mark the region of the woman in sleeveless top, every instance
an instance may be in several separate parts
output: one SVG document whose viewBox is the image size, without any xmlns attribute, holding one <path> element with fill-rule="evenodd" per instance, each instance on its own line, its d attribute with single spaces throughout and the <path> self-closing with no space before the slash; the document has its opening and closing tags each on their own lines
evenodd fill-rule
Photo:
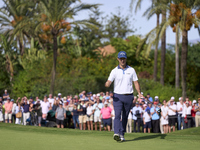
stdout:
<svg viewBox="0 0 200 150">
<path fill-rule="evenodd" d="M 162 115 L 161 119 L 161 123 L 163 126 L 164 132 L 165 134 L 168 133 L 168 108 L 166 100 L 163 101 L 163 106 L 161 108 L 161 117 Z"/>
</svg>

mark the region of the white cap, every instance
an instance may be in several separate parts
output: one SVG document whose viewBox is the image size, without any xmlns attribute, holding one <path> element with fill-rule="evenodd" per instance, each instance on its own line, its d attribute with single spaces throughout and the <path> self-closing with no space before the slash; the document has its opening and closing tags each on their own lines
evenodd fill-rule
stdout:
<svg viewBox="0 0 200 150">
<path fill-rule="evenodd" d="M 5 92 L 7 92 L 7 90 L 5 88 Z"/>
<path fill-rule="evenodd" d="M 158 99 L 160 97 L 156 96 L 155 95 L 155 99 Z"/>
<path fill-rule="evenodd" d="M 86 99 L 82 98 L 79 100 L 83 101 Z"/>
<path fill-rule="evenodd" d="M 193 103 L 193 104 L 198 102 L 195 100 L 194 99 L 192 103 Z"/>
<path fill-rule="evenodd" d="M 96 97 L 96 94 L 93 94 L 93 97 Z"/>
<path fill-rule="evenodd" d="M 100 97 L 100 94 L 98 92 L 97 97 Z"/>
<path fill-rule="evenodd" d="M 106 105 L 107 104 L 108 106 L 108 102 L 107 101 L 103 104 Z"/>
<path fill-rule="evenodd" d="M 113 98 L 112 98 L 108 101 L 111 102 L 113 101 Z"/>
<path fill-rule="evenodd" d="M 172 96 L 171 99 L 172 100 L 174 100 L 176 98 Z"/>
<path fill-rule="evenodd" d="M 181 97 L 179 97 L 179 102 L 181 99 Z"/>
<path fill-rule="evenodd" d="M 58 96 L 63 95 L 60 93 L 58 93 Z"/>
<path fill-rule="evenodd" d="M 143 95 L 143 92 L 140 93 Z"/>
</svg>

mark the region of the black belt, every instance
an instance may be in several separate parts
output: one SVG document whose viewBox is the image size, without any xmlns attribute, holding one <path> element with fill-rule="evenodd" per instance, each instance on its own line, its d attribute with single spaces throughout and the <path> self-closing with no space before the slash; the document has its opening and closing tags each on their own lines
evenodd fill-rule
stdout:
<svg viewBox="0 0 200 150">
<path fill-rule="evenodd" d="M 124 95 L 133 95 L 133 93 L 129 94 L 121 94 Z"/>
</svg>

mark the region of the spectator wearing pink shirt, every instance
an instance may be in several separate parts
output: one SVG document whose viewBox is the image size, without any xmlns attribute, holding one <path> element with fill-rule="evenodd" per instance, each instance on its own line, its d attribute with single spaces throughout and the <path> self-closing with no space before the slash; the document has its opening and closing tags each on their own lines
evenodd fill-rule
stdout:
<svg viewBox="0 0 200 150">
<path fill-rule="evenodd" d="M 105 101 L 104 106 L 101 110 L 100 114 L 101 114 L 104 126 L 104 130 L 106 131 L 106 126 L 109 132 L 110 131 L 111 119 L 111 114 L 112 110 L 109 106 L 108 108 L 108 103 L 106 102 Z"/>
<path fill-rule="evenodd" d="M 5 122 L 6 124 L 8 119 L 9 119 L 9 123 L 11 123 L 12 115 L 12 111 L 13 103 L 10 102 L 10 97 L 7 98 L 7 103 L 5 103 Z"/>
</svg>

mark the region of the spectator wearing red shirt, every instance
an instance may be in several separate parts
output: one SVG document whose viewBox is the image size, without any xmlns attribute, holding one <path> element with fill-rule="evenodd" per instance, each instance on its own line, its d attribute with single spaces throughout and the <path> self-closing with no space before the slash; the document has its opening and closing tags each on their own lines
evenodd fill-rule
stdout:
<svg viewBox="0 0 200 150">
<path fill-rule="evenodd" d="M 195 127 L 195 114 L 196 116 L 195 108 L 197 101 L 195 100 L 193 100 L 192 105 L 191 116 L 192 114 L 192 120 L 191 127 Z"/>
<path fill-rule="evenodd" d="M 104 130 L 106 131 L 106 126 L 109 132 L 110 131 L 111 119 L 111 114 L 112 110 L 109 106 L 108 108 L 108 103 L 106 102 L 105 101 L 104 106 L 101 110 L 100 114 L 101 114 L 104 126 Z"/>
</svg>

